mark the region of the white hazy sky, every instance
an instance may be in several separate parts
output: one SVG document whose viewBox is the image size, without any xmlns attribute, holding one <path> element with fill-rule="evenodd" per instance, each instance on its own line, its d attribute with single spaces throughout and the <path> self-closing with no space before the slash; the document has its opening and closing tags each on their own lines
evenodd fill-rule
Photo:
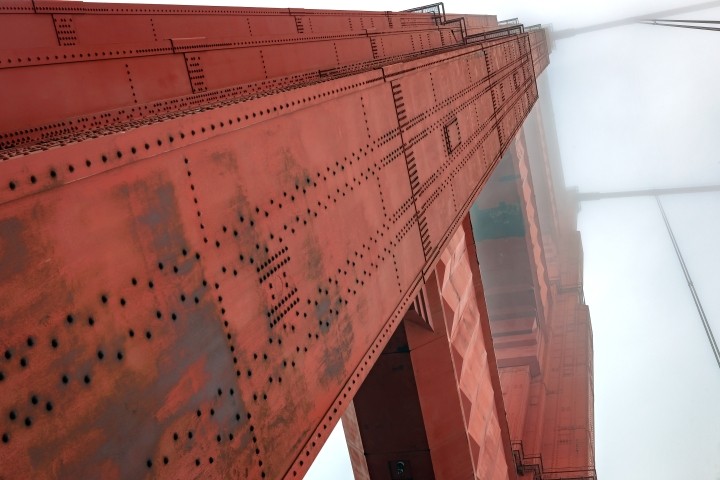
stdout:
<svg viewBox="0 0 720 480">
<path fill-rule="evenodd" d="M 593 320 L 595 345 L 596 454 L 598 477 L 604 480 L 720 480 L 720 375 L 654 200 L 647 198 L 585 202 L 578 218 L 585 251 L 585 292 Z M 720 33 L 634 24 L 557 41 L 546 76 L 552 95 L 562 160 L 568 185 L 583 191 L 607 191 L 720 183 L 720 89 Z M 720 271 L 720 193 L 664 197 L 663 202 L 715 335 L 720 341 L 720 290 L 717 276 Z M 487 0 L 483 2 L 445 1 L 447 12 L 496 14 L 500 19 L 518 17 L 523 24 L 551 24 L 556 31 L 699 3 L 694 1 L 662 0 L 604 0 L 596 3 L 561 0 Z M 341 2 L 326 0 L 155 1 L 151 3 L 170 3 L 375 10 L 400 10 L 431 2 L 366 0 Z M 340 480 L 352 478 L 340 430 L 332 447 L 324 449 L 307 478 Z M 677 17 L 720 20 L 720 7 Z"/>
<path fill-rule="evenodd" d="M 596 458 L 599 477 L 612 480 L 639 479 L 668 480 L 681 479 L 720 480 L 720 375 L 659 212 L 653 197 L 584 202 L 578 219 L 585 252 L 585 290 L 593 321 L 595 348 Z M 720 33 L 642 25 L 633 25 L 558 41 L 547 76 L 552 94 L 566 181 L 584 191 L 603 191 L 711 184 L 720 184 L 719 142 L 720 100 L 716 84 L 720 68 L 710 59 L 720 54 Z M 720 235 L 720 193 L 662 197 L 662 201 L 716 337 L 720 334 L 720 299 L 717 276 L 720 266 L 720 254 L 715 241 Z M 694 19 L 720 19 L 720 10 L 714 9 L 685 15 Z"/>
</svg>

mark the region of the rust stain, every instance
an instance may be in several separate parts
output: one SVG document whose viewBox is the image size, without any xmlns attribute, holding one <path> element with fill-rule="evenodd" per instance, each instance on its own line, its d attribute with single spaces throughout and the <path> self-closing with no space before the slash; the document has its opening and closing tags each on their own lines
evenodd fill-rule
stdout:
<svg viewBox="0 0 720 480">
<path fill-rule="evenodd" d="M 4 276 L 3 281 L 9 281 L 12 277 L 25 271 L 29 260 L 29 252 L 25 243 L 24 228 L 22 221 L 17 218 L 9 218 L 0 221 L 0 270 Z"/>
</svg>

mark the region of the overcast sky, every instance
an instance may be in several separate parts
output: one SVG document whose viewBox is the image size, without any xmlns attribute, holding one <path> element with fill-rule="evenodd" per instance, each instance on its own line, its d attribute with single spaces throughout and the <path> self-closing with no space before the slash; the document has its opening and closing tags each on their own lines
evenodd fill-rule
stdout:
<svg viewBox="0 0 720 480">
<path fill-rule="evenodd" d="M 578 219 L 585 253 L 585 290 L 592 317 L 595 342 L 596 459 L 599 476 L 604 479 L 701 479 L 720 480 L 720 375 L 654 199 L 638 198 L 584 202 Z M 566 181 L 584 191 L 601 191 L 710 184 L 720 184 L 719 144 L 720 98 L 716 85 L 720 69 L 714 59 L 720 52 L 720 33 L 642 25 L 633 25 L 558 41 L 547 74 L 552 94 Z M 716 240 L 720 235 L 720 193 L 666 196 L 662 200 L 716 338 L 720 333 L 720 298 L 717 279 L 720 263 Z M 685 19 L 720 19 L 719 9 L 686 14 Z"/>
<path fill-rule="evenodd" d="M 585 202 L 578 218 L 585 251 L 585 295 L 590 308 L 595 336 L 596 456 L 599 478 L 606 480 L 720 480 L 720 371 L 712 356 L 699 319 L 654 200 L 647 198 Z M 720 62 L 720 33 L 643 25 L 632 25 L 573 37 L 556 43 L 546 75 L 551 90 L 566 182 L 582 191 L 607 191 L 720 183 Z M 717 274 L 720 270 L 720 193 L 665 197 L 663 202 L 708 317 L 720 341 L 720 294 Z M 673 0 L 604 0 L 596 3 L 560 0 L 489 0 L 478 2 L 445 1 L 447 12 L 497 14 L 499 19 L 517 17 L 525 24 L 551 24 L 557 31 L 698 3 Z M 251 0 L 239 2 L 219 1 L 152 2 L 157 3 L 198 3 L 219 5 L 384 10 L 399 10 L 427 3 L 407 1 Z M 340 480 L 352 476 L 341 440 L 321 453 L 307 478 Z M 720 20 L 720 7 L 675 17 Z"/>
</svg>

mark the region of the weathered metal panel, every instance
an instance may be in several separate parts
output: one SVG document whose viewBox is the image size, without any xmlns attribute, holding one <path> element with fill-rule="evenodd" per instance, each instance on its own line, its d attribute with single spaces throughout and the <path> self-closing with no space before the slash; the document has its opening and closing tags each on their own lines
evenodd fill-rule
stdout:
<svg viewBox="0 0 720 480">
<path fill-rule="evenodd" d="M 7 478 L 110 477 L 294 478 L 302 475 L 383 347 L 463 216 L 502 147 L 489 140 L 496 124 L 494 107 L 478 93 L 488 79 L 468 72 L 468 63 L 481 61 L 477 46 L 417 59 L 398 58 L 354 66 L 368 72 L 331 79 L 301 70 L 361 59 L 392 55 L 370 41 L 336 51 L 333 42 L 266 47 L 252 73 L 231 82 L 245 58 L 197 39 L 173 40 L 173 48 L 207 45 L 208 51 L 156 55 L 88 61 L 0 69 L 7 87 L 18 96 L 2 116 L 3 141 L 25 147 L 5 150 L 0 168 L 0 391 L 0 421 Z M 90 5 L 73 2 L 35 2 L 37 11 L 72 18 L 84 13 L 83 30 L 91 31 L 93 13 L 123 22 L 133 15 L 164 15 L 165 25 L 193 21 L 199 30 L 231 28 L 238 15 L 247 15 L 253 35 L 300 34 L 289 12 L 218 8 Z M 421 33 L 387 36 L 392 52 L 411 53 L 429 48 Z M 463 156 L 446 156 L 442 128 L 450 117 L 458 118 Z M 427 16 L 399 15 L 401 28 L 435 25 Z M 418 165 L 423 165 L 422 178 L 446 196 L 419 193 Z M 412 103 L 413 121 L 399 97 L 406 91 L 427 101 Z M 465 199 L 447 194 L 459 180 Z M 43 88 L 42 72 L 61 80 Z M 68 32 L 65 49 L 78 48 Z M 287 75 L 275 83 L 264 76 Z M 487 136 L 470 134 L 469 125 Z M 222 69 L 224 58 L 235 66 Z"/>
<path fill-rule="evenodd" d="M 261 50 L 263 58 L 263 65 L 267 73 L 267 78 L 277 77 L 294 72 L 298 72 L 316 70 L 324 70 L 339 66 L 335 52 L 335 49 L 332 42 L 313 43 L 311 48 L 306 48 L 301 44 L 289 44 L 265 47 Z"/>
<path fill-rule="evenodd" d="M 0 70 L 0 88 L 9 93 L 4 100 L 4 111 L 0 118 L 0 130 L 6 132 L 14 128 L 25 128 L 45 123 L 52 123 L 69 117 L 128 106 L 128 110 L 137 104 L 191 93 L 185 63 L 180 55 L 170 56 L 131 58 L 49 65 L 26 68 L 16 68 Z"/>
<path fill-rule="evenodd" d="M 10 8 L 7 2 L 3 2 L 0 19 L 0 45 L 2 49 L 31 48 L 57 44 L 57 38 L 52 17 L 48 15 L 30 15 L 18 13 L 16 14 L 5 14 L 5 8 Z M 18 60 L 12 57 L 0 58 L 3 62 L 14 61 Z M 32 2 L 27 2 L 29 6 Z"/>
<path fill-rule="evenodd" d="M 164 16 L 124 15 L 76 15 L 68 15 L 76 40 L 74 44 L 84 46 L 151 42 L 181 36 L 194 36 L 189 32 L 179 35 L 168 35 L 162 30 Z"/>
<path fill-rule="evenodd" d="M 211 50 L 201 52 L 185 53 L 185 58 L 197 58 L 198 67 L 194 69 L 200 69 L 204 79 L 205 88 L 211 90 L 218 89 L 235 85 L 249 83 L 260 78 L 266 78 L 263 63 L 263 54 L 261 49 L 240 48 L 242 49 L 233 49 Z"/>
<path fill-rule="evenodd" d="M 337 61 L 338 65 L 346 65 L 355 63 L 366 62 L 372 60 L 372 50 L 369 38 L 354 38 L 352 39 L 348 39 L 338 40 L 333 42 L 336 52 Z"/>
</svg>

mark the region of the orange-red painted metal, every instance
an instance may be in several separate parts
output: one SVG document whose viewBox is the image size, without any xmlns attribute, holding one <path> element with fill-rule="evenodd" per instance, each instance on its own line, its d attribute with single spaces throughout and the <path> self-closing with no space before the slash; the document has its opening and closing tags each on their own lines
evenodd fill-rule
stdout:
<svg viewBox="0 0 720 480">
<path fill-rule="evenodd" d="M 519 32 L 486 42 L 467 43 L 456 24 L 444 25 L 429 14 L 110 5 L 40 1 L 2 3 L 0 75 L 4 103 L 0 119 L 0 326 L 0 420 L 2 472 L 5 478 L 135 478 L 145 476 L 221 478 L 294 478 L 302 476 L 405 313 L 490 172 L 537 97 L 527 34 Z M 491 26 L 495 19 L 483 17 L 476 21 Z"/>
<path fill-rule="evenodd" d="M 455 25 L 438 25 L 430 15 L 377 12 L 335 12 L 306 10 L 124 5 L 86 5 L 80 2 L 36 2 L 34 15 L 24 14 L 8 5 L 0 21 L 3 49 L 0 53 L 0 87 L 14 93 L 6 99 L 6 110 L 15 114 L 1 118 L 2 146 L 16 146 L 65 134 L 77 135 L 84 131 L 221 101 L 322 80 L 339 68 L 351 71 L 369 69 L 370 63 L 462 45 L 463 40 Z M 492 26 L 494 17 L 479 17 L 477 23 Z"/>
<path fill-rule="evenodd" d="M 516 469 L 510 446 L 510 438 L 478 269 L 469 218 L 467 217 L 442 253 L 434 271 L 430 274 L 418 297 L 353 400 L 353 408 L 343 418 L 356 476 L 362 478 L 365 469 L 368 478 L 391 478 L 399 480 L 415 478 L 451 478 L 514 479 Z"/>
<path fill-rule="evenodd" d="M 499 368 L 513 451 L 521 478 L 592 480 L 597 478 L 594 465 L 592 328 L 582 292 L 582 250 L 575 222 L 577 213 L 570 193 L 566 191 L 558 159 L 548 155 L 540 114 L 535 110 L 481 193 L 472 213 L 482 276 L 485 281 L 487 304 Z"/>
</svg>

